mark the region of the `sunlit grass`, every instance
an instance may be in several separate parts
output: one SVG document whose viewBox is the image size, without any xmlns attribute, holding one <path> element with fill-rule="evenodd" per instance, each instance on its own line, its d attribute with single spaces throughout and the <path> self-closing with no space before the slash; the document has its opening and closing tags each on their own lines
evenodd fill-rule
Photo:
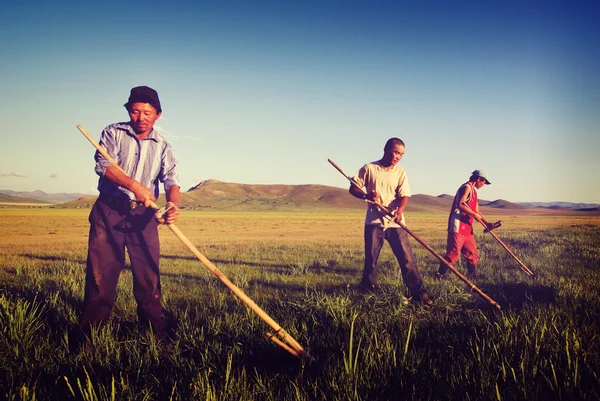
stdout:
<svg viewBox="0 0 600 401">
<path fill-rule="evenodd" d="M 460 280 L 435 281 L 438 260 L 413 241 L 413 248 L 425 282 L 436 302 L 431 309 L 411 303 L 391 251 L 386 244 L 379 259 L 381 291 L 366 295 L 356 290 L 363 264 L 363 212 L 314 213 L 268 212 L 251 213 L 183 212 L 177 227 L 225 274 L 295 338 L 316 360 L 299 362 L 266 338 L 268 326 L 244 305 L 165 228 L 161 226 L 163 299 L 171 329 L 173 351 L 167 354 L 146 330 L 138 325 L 130 270 L 124 270 L 119 282 L 118 297 L 110 324 L 93 332 L 89 343 L 77 349 L 70 334 L 76 325 L 82 305 L 89 210 L 0 209 L 0 398 L 16 400 L 34 399 L 131 400 L 343 400 L 436 399 L 495 400 L 532 399 L 594 400 L 600 398 L 600 301 L 600 219 L 592 216 L 502 216 L 503 226 L 495 232 L 538 275 L 528 278 L 511 258 L 489 235 L 476 234 L 481 254 L 481 277 L 476 284 L 503 307 L 499 312 L 471 293 Z M 435 249 L 444 253 L 446 215 L 418 214 L 407 215 L 409 226 Z"/>
</svg>

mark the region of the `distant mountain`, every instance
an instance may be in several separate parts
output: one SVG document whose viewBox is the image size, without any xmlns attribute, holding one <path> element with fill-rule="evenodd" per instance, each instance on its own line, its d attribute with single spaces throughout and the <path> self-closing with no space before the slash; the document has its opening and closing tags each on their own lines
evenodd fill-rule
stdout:
<svg viewBox="0 0 600 401">
<path fill-rule="evenodd" d="M 87 196 L 82 196 L 68 202 L 65 202 L 55 206 L 57 207 L 62 208 L 91 208 L 97 200 L 97 196 L 85 195 Z"/>
<path fill-rule="evenodd" d="M 407 208 L 407 212 L 420 211 L 443 211 L 447 213 L 451 206 L 453 201 L 453 197 L 447 198 L 443 196 L 435 196 L 420 194 L 416 194 L 411 196 Z"/>
<path fill-rule="evenodd" d="M 38 201 L 42 201 L 44 203 L 61 203 L 66 202 L 85 196 L 90 196 L 89 194 L 73 193 L 47 193 L 38 190 L 30 192 L 22 191 L 0 190 L 0 194 L 8 195 L 14 197 L 34 199 Z"/>
<path fill-rule="evenodd" d="M 281 210 L 283 211 L 324 209 L 331 210 L 365 209 L 365 202 L 349 195 L 347 189 L 343 188 L 312 184 L 300 185 L 258 185 L 231 183 L 214 180 L 205 180 L 181 194 L 180 208 L 189 210 L 200 209 L 233 210 L 238 211 Z M 579 208 L 572 207 L 573 204 L 563 202 L 541 207 L 545 203 L 514 203 L 501 199 L 490 201 L 480 199 L 479 203 L 483 214 L 527 213 L 543 214 L 587 210 L 595 210 L 583 208 L 591 204 L 578 204 Z M 68 199 L 56 206 L 67 208 L 90 208 L 96 200 L 96 196 L 80 194 L 47 194 L 41 191 L 25 192 L 4 191 L 0 190 L 0 194 L 9 193 L 12 198 L 25 199 L 12 194 L 29 195 L 29 202 L 42 201 L 41 199 L 54 199 L 45 202 L 57 203 L 61 196 Z M 449 213 L 454 197 L 447 194 L 436 196 L 417 194 L 412 196 L 408 204 L 407 212 L 437 212 Z M 164 193 L 157 200 L 157 205 L 165 205 Z"/>
<path fill-rule="evenodd" d="M 511 209 L 525 209 L 528 207 L 525 205 L 521 205 L 507 201 L 502 199 L 499 199 L 494 201 L 488 202 L 483 203 L 485 204 L 480 204 L 481 207 L 486 206 L 484 207 L 490 208 Z"/>
<path fill-rule="evenodd" d="M 7 195 L 7 194 L 0 193 L 0 204 L 35 204 L 40 205 L 51 204 L 51 202 L 41 201 L 42 200 L 27 197 Z"/>
<path fill-rule="evenodd" d="M 479 206 L 483 209 L 489 209 L 487 208 L 496 209 L 527 209 L 527 206 L 521 205 L 507 201 L 502 199 L 498 199 L 493 201 L 483 200 L 485 199 L 478 199 Z M 451 207 L 455 197 L 447 194 L 443 194 L 436 197 L 445 203 L 448 209 Z"/>
<path fill-rule="evenodd" d="M 520 205 L 524 205 L 530 207 L 535 207 L 555 209 L 566 209 L 583 211 L 594 210 L 600 210 L 600 204 L 590 203 L 577 203 L 569 202 L 557 201 L 555 202 L 516 202 Z"/>
<path fill-rule="evenodd" d="M 230 183 L 213 180 L 205 180 L 182 194 L 181 206 L 193 209 L 206 207 L 221 208 L 233 208 L 237 210 L 307 208 L 338 208 L 345 209 L 349 208 L 364 209 L 366 203 L 349 195 L 347 189 L 314 184 L 302 185 L 255 185 Z M 452 204 L 454 197 L 446 194 L 438 196 L 416 194 L 411 197 L 406 210 L 408 212 L 448 212 Z M 482 209 L 507 210 L 525 209 L 527 208 L 504 200 L 490 201 L 481 201 L 486 204 Z"/>
<path fill-rule="evenodd" d="M 365 207 L 365 202 L 349 195 L 347 189 L 317 185 L 256 185 L 229 183 L 214 180 L 207 180 L 181 193 L 180 208 L 191 210 L 209 209 L 242 211 L 277 210 L 335 209 L 359 209 Z M 60 207 L 77 208 L 91 207 L 97 197 L 85 196 L 69 202 L 61 204 Z M 166 201 L 162 193 L 156 203 L 163 206 Z"/>
<path fill-rule="evenodd" d="M 257 185 L 230 183 L 213 180 L 206 180 L 191 188 L 181 194 L 181 206 L 191 209 L 206 208 L 245 210 L 297 209 L 308 208 L 360 208 L 364 207 L 365 202 L 349 195 L 347 189 L 312 184 L 302 185 Z"/>
</svg>

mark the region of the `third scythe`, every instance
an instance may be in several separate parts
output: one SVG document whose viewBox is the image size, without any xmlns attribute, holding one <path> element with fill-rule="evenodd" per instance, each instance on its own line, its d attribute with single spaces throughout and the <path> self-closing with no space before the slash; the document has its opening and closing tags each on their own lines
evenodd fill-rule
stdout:
<svg viewBox="0 0 600 401">
<path fill-rule="evenodd" d="M 533 277 L 534 273 L 508 248 L 500 239 L 496 234 L 492 232 L 493 228 L 488 228 L 481 220 L 480 223 L 486 228 L 483 233 L 489 233 L 519 264 L 519 268 L 526 274 Z M 495 223 L 500 227 L 500 222 Z"/>
</svg>

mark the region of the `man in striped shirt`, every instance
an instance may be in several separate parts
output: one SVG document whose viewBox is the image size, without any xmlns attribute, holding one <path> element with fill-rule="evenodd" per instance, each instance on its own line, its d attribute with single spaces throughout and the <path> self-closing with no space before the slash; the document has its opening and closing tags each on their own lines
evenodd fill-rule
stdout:
<svg viewBox="0 0 600 401">
<path fill-rule="evenodd" d="M 155 212 L 149 205 L 159 197 L 159 182 L 163 183 L 166 194 L 168 211 L 164 219 L 167 224 L 173 224 L 179 216 L 180 187 L 177 174 L 177 162 L 171 147 L 161 135 L 153 128 L 162 111 L 157 92 L 152 88 L 141 86 L 132 89 L 128 101 L 125 105 L 131 121 L 106 126 L 101 135 L 100 144 L 123 170 L 124 174 L 99 153 L 95 154 L 96 166 L 95 170 L 99 177 L 98 189 L 100 194 L 89 216 L 90 228 L 84 304 L 79 326 L 83 333 L 88 334 L 92 325 L 101 325 L 109 319 L 115 301 L 118 278 L 125 265 L 125 248 L 129 255 L 133 279 L 133 290 L 140 322 L 151 326 L 155 336 L 162 340 L 166 335 L 162 308 L 159 269 L 159 249 L 158 223 L 154 216 Z"/>
</svg>

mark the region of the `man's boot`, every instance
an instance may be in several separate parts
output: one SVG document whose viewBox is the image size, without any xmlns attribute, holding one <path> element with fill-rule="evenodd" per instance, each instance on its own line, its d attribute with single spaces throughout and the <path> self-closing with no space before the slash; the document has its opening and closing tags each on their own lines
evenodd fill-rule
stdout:
<svg viewBox="0 0 600 401">
<path fill-rule="evenodd" d="M 449 269 L 444 263 L 440 263 L 438 270 L 437 276 L 436 276 L 437 278 L 442 280 L 447 278 L 447 273 Z"/>
<path fill-rule="evenodd" d="M 467 263 L 467 274 L 469 277 L 474 279 L 477 278 L 478 274 L 477 264 Z"/>
</svg>

